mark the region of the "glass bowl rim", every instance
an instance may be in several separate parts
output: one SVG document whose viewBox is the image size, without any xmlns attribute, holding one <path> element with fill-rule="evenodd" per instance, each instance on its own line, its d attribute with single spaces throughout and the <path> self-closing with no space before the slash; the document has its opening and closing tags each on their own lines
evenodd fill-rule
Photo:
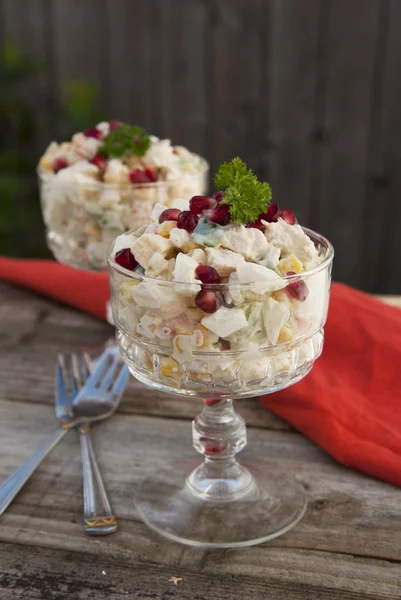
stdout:
<svg viewBox="0 0 401 600">
<path fill-rule="evenodd" d="M 154 278 L 131 271 L 117 264 L 114 259 L 114 249 L 115 243 L 118 237 L 112 243 L 107 260 L 109 268 L 133 280 L 140 282 L 147 282 L 164 287 L 174 287 L 178 285 L 202 285 L 202 288 L 219 291 L 231 289 L 252 291 L 252 289 L 255 285 L 268 283 L 268 281 L 260 281 L 231 285 L 228 283 L 208 284 L 193 282 L 194 283 L 176 281 Z M 334 248 L 330 241 L 322 235 L 306 227 L 302 227 L 303 231 L 310 237 L 314 238 L 326 248 L 326 255 L 322 262 L 308 270 L 299 274 L 280 276 L 284 282 L 289 282 L 308 279 L 312 276 L 324 270 L 332 263 L 334 255 Z M 133 233 L 139 229 L 127 231 L 124 235 L 128 235 Z M 287 286 L 283 286 L 271 291 L 278 291 Z"/>
<path fill-rule="evenodd" d="M 94 180 L 90 182 L 86 182 L 83 184 L 87 187 L 98 187 L 106 189 L 144 189 L 152 187 L 169 187 L 182 181 L 183 177 L 190 176 L 197 176 L 201 174 L 207 174 L 210 169 L 210 163 L 205 158 L 198 154 L 192 152 L 191 154 L 200 160 L 199 167 L 201 167 L 194 172 L 185 172 L 180 176 L 170 180 L 142 183 L 137 184 L 133 183 L 125 183 L 121 184 L 111 183 L 107 183 L 102 181 Z M 36 170 L 38 177 L 41 182 L 54 178 L 57 173 L 43 169 L 38 163 Z M 82 160 L 88 160 L 83 157 Z"/>
</svg>

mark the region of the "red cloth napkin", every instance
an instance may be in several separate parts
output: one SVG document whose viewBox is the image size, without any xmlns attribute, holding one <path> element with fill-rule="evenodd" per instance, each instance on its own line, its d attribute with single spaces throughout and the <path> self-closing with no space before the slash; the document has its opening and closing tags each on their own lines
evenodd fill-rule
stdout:
<svg viewBox="0 0 401 600">
<path fill-rule="evenodd" d="M 308 376 L 296 385 L 277 393 L 261 397 L 262 404 L 289 422 L 343 464 L 397 485 L 401 485 L 401 310 L 386 305 L 368 295 L 335 282 L 332 289 L 324 352 Z M 81 271 L 50 261 L 5 259 L 0 257 L 0 278 L 32 289 L 37 292 L 85 311 L 99 318 L 105 318 L 109 289 L 106 274 Z"/>
</svg>

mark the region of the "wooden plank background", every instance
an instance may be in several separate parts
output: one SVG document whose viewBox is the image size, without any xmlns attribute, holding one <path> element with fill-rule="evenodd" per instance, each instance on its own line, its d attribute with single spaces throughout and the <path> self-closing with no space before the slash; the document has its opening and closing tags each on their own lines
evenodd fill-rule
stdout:
<svg viewBox="0 0 401 600">
<path fill-rule="evenodd" d="M 168 137 L 208 157 L 214 170 L 220 162 L 240 154 L 260 176 L 270 181 L 277 201 L 296 210 L 302 222 L 326 234 L 336 246 L 335 277 L 356 287 L 379 293 L 401 293 L 401 235 L 401 202 L 401 2 L 397 0 L 113 0 L 0 0 L 0 37 L 15 40 L 23 51 L 38 57 L 47 67 L 46 73 L 29 93 L 37 109 L 39 125 L 46 110 L 59 104 L 62 81 L 73 78 L 89 81 L 98 86 L 101 109 L 111 117 L 141 124 L 159 136 Z M 58 134 L 38 126 L 36 151 L 39 156 L 49 138 Z"/>
</svg>

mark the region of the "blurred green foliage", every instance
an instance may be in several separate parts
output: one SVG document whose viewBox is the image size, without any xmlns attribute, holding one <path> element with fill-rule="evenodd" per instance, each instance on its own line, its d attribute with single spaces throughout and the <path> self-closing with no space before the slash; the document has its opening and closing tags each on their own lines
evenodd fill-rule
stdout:
<svg viewBox="0 0 401 600">
<path fill-rule="evenodd" d="M 43 235 L 36 233 L 42 231 L 40 205 L 36 177 L 36 167 L 40 155 L 45 149 L 35 147 L 38 117 L 35 107 L 42 100 L 27 92 L 36 87 L 31 85 L 46 73 L 44 66 L 34 59 L 19 52 L 17 46 L 11 42 L 6 42 L 0 51 L 0 253 L 13 256 L 43 256 L 48 255 Z M 77 81 L 66 81 L 61 84 L 62 104 L 49 113 L 42 111 L 45 115 L 46 125 L 45 129 L 52 136 L 45 144 L 60 137 L 67 139 L 75 132 L 92 125 L 102 118 L 97 106 L 97 92 L 95 87 L 85 82 Z"/>
</svg>

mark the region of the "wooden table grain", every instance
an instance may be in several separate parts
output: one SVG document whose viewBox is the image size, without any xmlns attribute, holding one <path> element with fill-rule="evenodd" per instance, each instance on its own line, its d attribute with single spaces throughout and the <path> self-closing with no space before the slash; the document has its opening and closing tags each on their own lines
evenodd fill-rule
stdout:
<svg viewBox="0 0 401 600">
<path fill-rule="evenodd" d="M 111 599 L 166 600 L 172 598 L 187 600 L 382 600 L 401 599 L 401 493 L 399 489 L 341 466 L 315 445 L 284 422 L 261 407 L 256 399 L 241 400 L 236 406 L 249 425 L 249 445 L 245 451 L 275 460 L 296 473 L 307 489 L 309 503 L 306 515 L 294 530 L 280 538 L 253 548 L 226 551 L 194 549 L 163 540 L 134 517 L 133 496 L 136 483 L 149 470 L 162 470 L 166 457 L 185 460 L 196 455 L 191 445 L 190 420 L 200 411 L 198 401 L 158 393 L 132 381 L 118 414 L 94 430 L 94 443 L 113 506 L 119 518 L 120 527 L 116 534 L 103 538 L 88 538 L 82 530 L 82 509 L 81 470 L 78 438 L 72 431 L 43 464 L 0 520 L 0 600 L 37 599 L 74 600 Z M 54 364 L 58 352 L 81 348 L 96 352 L 112 332 L 110 327 L 95 319 L 5 283 L 0 283 L 0 479 L 4 478 L 28 457 L 55 427 L 53 412 Z M 183 578 L 176 587 L 169 579 L 173 576 Z M 401 306 L 400 298 L 389 298 L 390 303 Z"/>
</svg>

